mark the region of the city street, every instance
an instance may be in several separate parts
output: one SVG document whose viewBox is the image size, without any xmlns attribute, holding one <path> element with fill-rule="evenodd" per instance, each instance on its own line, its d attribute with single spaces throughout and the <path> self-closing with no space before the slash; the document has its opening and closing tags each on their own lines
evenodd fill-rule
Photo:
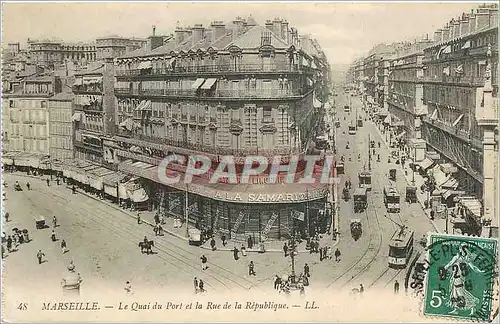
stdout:
<svg viewBox="0 0 500 324">
<path fill-rule="evenodd" d="M 350 246 L 348 257 L 358 261 L 344 278 L 339 278 L 337 284 L 343 286 L 349 283 L 353 285 L 363 284 L 365 288 L 376 287 L 382 288 L 387 287 L 396 279 L 402 284 L 406 272 L 389 269 L 387 261 L 390 238 L 398 227 L 394 222 L 405 225 L 415 231 L 415 252 L 420 248 L 417 242 L 422 236 L 433 229 L 432 225 L 419 204 L 409 204 L 404 201 L 405 190 L 407 185 L 402 168 L 391 158 L 392 163 L 388 164 L 389 151 L 374 122 L 364 120 L 365 116 L 360 98 L 343 93 L 343 89 L 337 88 L 336 106 L 337 116 L 342 126 L 336 130 L 337 161 L 341 156 L 345 156 L 345 174 L 340 176 L 341 180 L 339 187 L 339 212 L 340 230 L 342 234 L 341 244 Z M 344 186 L 346 179 L 351 181 L 353 189 L 358 186 L 358 173 L 364 169 L 368 170 L 368 148 L 370 139 L 382 143 L 380 148 L 376 144 L 376 153 L 372 158 L 371 164 L 372 178 L 372 190 L 368 192 L 368 209 L 362 213 L 354 213 L 352 196 L 348 202 L 341 199 L 341 190 Z M 397 178 L 395 184 L 401 196 L 401 214 L 388 214 L 383 203 L 383 187 L 391 182 L 388 177 L 390 168 L 395 168 L 397 172 Z M 363 230 L 362 236 L 356 243 L 350 234 L 350 219 L 361 219 Z M 356 124 L 356 114 L 363 119 L 363 126 L 358 129 L 356 135 L 348 135 L 348 124 Z M 344 113 L 343 109 L 344 105 L 351 105 L 351 113 Z M 380 162 L 377 162 L 377 154 L 380 154 Z M 351 148 L 345 149 L 348 141 Z M 358 153 L 361 159 L 358 163 Z"/>
</svg>

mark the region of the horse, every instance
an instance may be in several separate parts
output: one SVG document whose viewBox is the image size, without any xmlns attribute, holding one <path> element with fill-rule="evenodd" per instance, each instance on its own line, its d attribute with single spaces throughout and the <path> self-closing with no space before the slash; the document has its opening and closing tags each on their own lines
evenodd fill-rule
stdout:
<svg viewBox="0 0 500 324">
<path fill-rule="evenodd" d="M 152 254 L 152 248 L 154 245 L 154 243 L 151 239 L 151 241 L 144 242 L 144 241 L 139 242 L 138 246 L 141 248 L 141 253 Z"/>
</svg>

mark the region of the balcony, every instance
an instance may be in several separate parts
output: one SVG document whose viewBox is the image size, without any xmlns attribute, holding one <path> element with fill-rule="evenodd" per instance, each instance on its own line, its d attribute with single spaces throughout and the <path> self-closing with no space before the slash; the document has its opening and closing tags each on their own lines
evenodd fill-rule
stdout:
<svg viewBox="0 0 500 324">
<path fill-rule="evenodd" d="M 82 85 L 74 85 L 72 89 L 74 93 L 83 94 L 102 94 L 103 90 L 103 86 L 101 82 L 100 84 Z"/>
<path fill-rule="evenodd" d="M 438 128 L 456 137 L 457 137 L 466 142 L 472 142 L 473 137 L 467 132 L 451 125 L 446 122 L 438 120 L 434 120 L 428 117 L 424 117 L 424 121 L 428 124 Z"/>
<path fill-rule="evenodd" d="M 95 103 L 97 104 L 87 105 L 79 104 L 75 104 L 75 110 L 87 112 L 93 113 L 92 112 L 98 113 L 102 113 L 103 111 L 103 105 L 99 103 Z"/>
<path fill-rule="evenodd" d="M 137 134 L 128 134 L 122 131 L 118 131 L 118 135 L 114 137 L 116 140 L 141 147 L 147 147 L 187 155 L 193 155 L 202 153 L 211 159 L 217 161 L 221 156 L 230 155 L 234 156 L 239 161 L 243 161 L 247 155 L 256 155 L 265 156 L 272 159 L 274 156 L 283 155 L 283 161 L 288 160 L 290 155 L 296 155 L 303 154 L 304 150 L 296 148 L 277 148 L 270 150 L 260 149 L 235 149 L 215 147 L 199 144 L 194 144 L 182 141 L 178 141 L 166 138 L 158 138 Z"/>
<path fill-rule="evenodd" d="M 155 68 L 148 70 L 139 70 L 135 69 L 129 70 L 120 70 L 116 71 L 116 76 L 121 77 L 166 76 L 171 75 L 186 75 L 193 74 L 197 75 L 204 74 L 202 75 L 232 74 L 249 73 L 272 74 L 276 73 L 299 72 L 301 71 L 297 65 L 281 64 L 272 65 L 254 64 L 240 64 L 236 66 L 233 64 L 226 64 L 222 65 L 214 65 L 184 66 L 177 66 L 169 68 Z"/>
<path fill-rule="evenodd" d="M 221 98 L 242 99 L 247 99 L 251 98 L 256 99 L 265 99 L 296 98 L 300 98 L 308 92 L 300 89 L 279 89 L 233 90 L 219 89 L 206 93 L 202 93 L 196 90 L 188 89 L 139 89 L 119 88 L 115 88 L 115 94 L 118 96 L 130 96 L 153 97 L 183 97 L 205 99 L 217 99 Z"/>
<path fill-rule="evenodd" d="M 274 118 L 273 118 L 269 116 L 265 116 L 263 117 L 261 122 L 264 124 L 274 124 L 275 121 Z"/>
<path fill-rule="evenodd" d="M 425 83 L 446 84 L 452 84 L 469 86 L 480 87 L 484 86 L 485 79 L 484 76 L 477 77 L 465 75 L 463 76 L 449 76 L 443 75 L 440 77 L 426 76 L 423 78 Z"/>
</svg>

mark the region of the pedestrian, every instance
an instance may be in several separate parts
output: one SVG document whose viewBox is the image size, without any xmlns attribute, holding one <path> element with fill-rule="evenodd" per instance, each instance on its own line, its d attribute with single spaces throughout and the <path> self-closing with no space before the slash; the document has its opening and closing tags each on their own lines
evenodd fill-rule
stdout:
<svg viewBox="0 0 500 324">
<path fill-rule="evenodd" d="M 60 183 L 60 179 L 58 176 L 56 179 L 56 183 L 59 187 Z"/>
<path fill-rule="evenodd" d="M 274 288 L 275 290 L 279 290 L 279 288 L 281 284 L 281 279 L 277 274 L 275 277 L 274 284 Z"/>
<path fill-rule="evenodd" d="M 251 249 L 253 248 L 253 240 L 251 236 L 248 236 L 247 243 L 248 248 Z"/>
<path fill-rule="evenodd" d="M 285 242 L 283 246 L 284 257 L 287 257 L 288 255 L 288 246 L 286 242 Z"/>
<path fill-rule="evenodd" d="M 214 237 L 212 236 L 210 243 L 210 244 L 212 251 L 215 251 L 216 249 L 216 243 Z"/>
<path fill-rule="evenodd" d="M 7 239 L 7 249 L 9 253 L 11 252 L 13 240 L 11 236 L 9 235 Z"/>
<path fill-rule="evenodd" d="M 153 230 L 156 237 L 158 234 L 158 224 L 155 224 L 153 228 Z"/>
<path fill-rule="evenodd" d="M 335 261 L 337 262 L 341 261 L 340 260 L 341 253 L 339 249 L 337 248 L 335 252 Z"/>
<path fill-rule="evenodd" d="M 53 224 L 53 228 L 56 228 L 57 226 L 57 219 L 55 215 L 54 214 L 52 222 Z"/>
<path fill-rule="evenodd" d="M 10 213 L 8 212 L 6 212 L 4 216 L 6 224 L 8 222 L 9 222 Z"/>
<path fill-rule="evenodd" d="M 205 292 L 204 287 L 204 283 L 200 278 L 198 286 L 199 288 L 200 293 L 204 293 Z"/>
<path fill-rule="evenodd" d="M 399 282 L 396 280 L 394 284 L 394 292 L 395 294 L 399 293 Z"/>
<path fill-rule="evenodd" d="M 140 212 L 137 212 L 137 224 L 141 225 L 140 224 L 142 223 L 141 218 Z"/>
<path fill-rule="evenodd" d="M 72 185 L 72 194 L 76 194 L 76 189 L 75 185 Z"/>
<path fill-rule="evenodd" d="M 155 224 L 159 224 L 160 222 L 159 215 L 157 214 L 159 213 L 155 214 L 154 218 Z"/>
<path fill-rule="evenodd" d="M 5 251 L 4 245 L 2 243 L 1 248 L 1 258 L 4 259 Z"/>
<path fill-rule="evenodd" d="M 198 282 L 197 277 L 194 277 L 194 282 L 193 280 L 194 286 L 195 294 L 198 293 Z"/>
<path fill-rule="evenodd" d="M 201 259 L 200 257 L 202 265 L 202 270 L 206 270 L 207 268 L 207 262 L 208 260 L 206 256 L 204 255 L 202 255 Z"/>
<path fill-rule="evenodd" d="M 254 265 L 253 261 L 250 261 L 249 266 L 248 264 L 249 271 L 249 275 L 253 275 L 255 276 L 256 274 L 254 270 Z"/>
<path fill-rule="evenodd" d="M 37 254 L 38 264 L 42 264 L 42 259 L 45 255 L 40 249 Z"/>
<path fill-rule="evenodd" d="M 431 208 L 430 215 L 430 219 L 433 220 L 434 220 L 435 215 L 435 211 L 432 209 Z"/>
<path fill-rule="evenodd" d="M 223 234 L 221 237 L 222 245 L 225 246 L 226 246 L 227 242 L 226 241 L 226 236 Z"/>
<path fill-rule="evenodd" d="M 234 260 L 238 260 L 239 259 L 238 256 L 238 252 L 239 252 L 237 248 L 235 247 L 234 246 L 233 253 Z"/>
<path fill-rule="evenodd" d="M 307 263 L 305 263 L 304 268 L 304 276 L 309 277 L 310 277 L 310 269 Z"/>
<path fill-rule="evenodd" d="M 27 181 L 26 186 L 29 192 L 31 190 L 30 183 L 28 182 Z"/>
<path fill-rule="evenodd" d="M 359 292 L 362 293 L 364 292 L 364 288 L 362 284 L 360 284 Z"/>
<path fill-rule="evenodd" d="M 124 289 L 125 289 L 127 295 L 131 295 L 132 293 L 132 289 L 131 285 L 129 281 L 127 281 Z"/>
<path fill-rule="evenodd" d="M 56 242 L 56 237 L 55 230 L 53 229 L 51 234 L 51 238 L 53 242 Z"/>
<path fill-rule="evenodd" d="M 68 251 L 66 250 L 67 246 L 65 240 L 64 239 L 61 241 L 61 245 L 62 253 L 64 254 Z"/>
<path fill-rule="evenodd" d="M 305 289 L 303 285 L 301 285 L 300 288 L 300 296 L 305 296 Z"/>
<path fill-rule="evenodd" d="M 48 177 L 46 180 L 47 186 L 50 186 L 50 180 Z"/>
</svg>

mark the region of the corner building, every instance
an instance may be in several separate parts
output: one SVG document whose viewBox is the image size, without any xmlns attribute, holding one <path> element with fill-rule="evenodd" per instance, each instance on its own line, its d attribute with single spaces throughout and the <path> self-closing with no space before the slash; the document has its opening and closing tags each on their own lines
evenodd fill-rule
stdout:
<svg viewBox="0 0 500 324">
<path fill-rule="evenodd" d="M 121 171 L 142 178 L 149 191 L 153 208 L 185 220 L 187 211 L 190 226 L 208 229 L 231 238 L 242 239 L 251 235 L 256 242 L 289 237 L 294 229 L 305 238 L 324 228 L 328 220 L 318 211 L 324 208 L 328 191 L 325 184 L 284 184 L 284 175 L 278 175 L 277 184 L 267 184 L 267 175 L 252 176 L 249 183 L 240 183 L 245 157 L 249 155 L 267 156 L 271 163 L 275 156 L 281 156 L 282 164 L 288 164 L 291 156 L 300 156 L 298 173 L 303 173 L 305 165 L 303 158 L 324 103 L 328 97 L 329 68 L 324 54 L 315 40 L 308 37 L 299 36 L 297 30 L 281 19 L 268 20 L 264 26 L 258 25 L 251 16 L 246 20 L 238 17 L 230 24 L 214 21 L 208 29 L 199 24 L 191 28 L 178 28 L 173 39 L 164 44 L 164 38 L 160 36 L 149 37 L 147 46 L 117 59 L 115 93 L 117 100 L 116 135 L 106 140 L 105 152 Z M 158 178 L 158 166 L 164 157 L 173 153 L 186 156 L 203 154 L 212 160 L 212 166 L 208 173 L 214 172 L 222 156 L 229 155 L 234 157 L 238 174 L 238 184 L 230 184 L 224 179 L 215 184 L 209 184 L 207 177 L 195 177 L 190 184 L 179 183 L 166 186 Z M 170 163 L 167 172 L 184 172 L 186 165 Z"/>
</svg>

